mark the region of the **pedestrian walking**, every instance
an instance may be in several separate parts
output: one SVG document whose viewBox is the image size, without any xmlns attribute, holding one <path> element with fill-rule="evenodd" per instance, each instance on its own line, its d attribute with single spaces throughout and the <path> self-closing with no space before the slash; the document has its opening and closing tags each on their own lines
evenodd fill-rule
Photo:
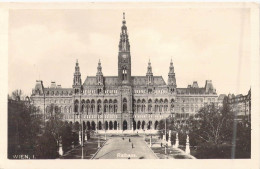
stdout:
<svg viewBox="0 0 260 169">
<path fill-rule="evenodd" d="M 132 144 L 132 148 L 134 148 L 133 142 Z"/>
<path fill-rule="evenodd" d="M 163 144 L 162 143 L 161 141 L 161 148 Z"/>
<path fill-rule="evenodd" d="M 131 139 L 129 137 L 129 142 L 131 142 Z"/>
</svg>

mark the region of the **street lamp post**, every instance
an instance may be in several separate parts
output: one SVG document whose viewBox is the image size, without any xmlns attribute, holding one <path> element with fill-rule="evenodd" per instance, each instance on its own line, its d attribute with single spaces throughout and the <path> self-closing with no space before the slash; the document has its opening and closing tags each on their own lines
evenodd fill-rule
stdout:
<svg viewBox="0 0 260 169">
<path fill-rule="evenodd" d="M 81 120 L 82 116 L 81 118 L 82 114 L 82 111 L 80 114 L 81 130 L 81 142 L 82 154 L 81 159 L 84 159 L 84 144 L 83 131 L 84 127 L 83 126 L 83 120 Z"/>
<path fill-rule="evenodd" d="M 103 123 L 105 134 L 105 141 L 106 139 L 106 125 L 104 121 L 104 111 L 103 113 Z M 102 114 L 102 113 L 101 112 L 101 114 Z"/>
<path fill-rule="evenodd" d="M 100 143 L 98 131 L 99 126 L 98 117 L 99 113 L 97 111 L 97 127 L 98 141 L 98 148 L 100 148 Z"/>
<path fill-rule="evenodd" d="M 166 138 L 167 134 L 166 133 L 167 131 L 166 126 L 167 128 L 166 122 L 167 124 L 167 118 L 165 118 L 165 156 L 167 153 L 167 147 L 166 146 L 167 142 Z"/>
<path fill-rule="evenodd" d="M 149 112 L 148 113 L 149 119 L 148 117 L 149 121 L 149 125 L 150 135 L 150 147 L 152 147 L 152 140 L 151 129 L 150 116 L 150 115 L 153 113 Z"/>
</svg>

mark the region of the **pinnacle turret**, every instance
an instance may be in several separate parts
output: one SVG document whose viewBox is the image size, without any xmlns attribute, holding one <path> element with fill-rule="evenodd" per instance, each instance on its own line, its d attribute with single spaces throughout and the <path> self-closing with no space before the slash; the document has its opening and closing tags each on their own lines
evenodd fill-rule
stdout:
<svg viewBox="0 0 260 169">
<path fill-rule="evenodd" d="M 73 88 L 77 88 L 79 89 L 75 90 L 75 93 L 78 93 L 80 90 L 82 82 L 81 79 L 80 67 L 79 66 L 78 60 L 77 58 L 76 62 L 74 75 L 73 82 Z"/>
<path fill-rule="evenodd" d="M 176 80 L 175 76 L 173 63 L 171 58 L 170 66 L 169 66 L 168 81 L 168 85 L 173 86 L 177 87 L 176 86 Z"/>
<path fill-rule="evenodd" d="M 125 13 L 123 13 L 123 18 L 120 37 L 119 47 L 119 51 L 122 52 L 130 52 L 130 46 L 128 36 L 127 30 L 125 17 Z"/>
</svg>

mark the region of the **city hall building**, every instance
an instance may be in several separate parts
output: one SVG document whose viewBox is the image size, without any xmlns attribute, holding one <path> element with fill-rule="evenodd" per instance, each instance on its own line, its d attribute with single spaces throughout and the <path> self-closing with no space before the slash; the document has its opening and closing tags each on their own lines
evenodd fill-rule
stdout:
<svg viewBox="0 0 260 169">
<path fill-rule="evenodd" d="M 170 117 L 176 118 L 176 124 L 185 125 L 187 117 L 194 115 L 200 108 L 206 104 L 214 102 L 218 102 L 218 97 L 211 80 L 206 80 L 205 87 L 199 87 L 196 81 L 191 85 L 188 85 L 187 88 L 177 88 L 173 62 L 170 60 L 169 67 L 168 78 L 166 82 L 162 76 L 153 76 L 152 67 L 149 60 L 146 74 L 139 76 L 131 76 L 131 69 L 132 65 L 131 58 L 130 45 L 125 18 L 123 18 L 119 42 L 118 61 L 118 74 L 115 76 L 106 76 L 102 71 L 101 61 L 99 61 L 97 67 L 97 71 L 95 76 L 87 76 L 83 83 L 82 82 L 79 63 L 76 60 L 75 70 L 73 79 L 72 88 L 64 88 L 52 82 L 50 87 L 44 87 L 42 80 L 36 81 L 35 87 L 32 91 L 31 99 L 33 104 L 39 109 L 39 112 L 43 114 L 45 119 L 49 118 L 51 105 L 57 106 L 62 113 L 65 120 L 71 123 L 77 123 L 81 121 L 88 129 L 97 130 L 105 130 L 109 131 L 116 130 L 126 130 L 143 131 L 151 129 L 158 130 L 158 122 L 162 119 Z"/>
</svg>

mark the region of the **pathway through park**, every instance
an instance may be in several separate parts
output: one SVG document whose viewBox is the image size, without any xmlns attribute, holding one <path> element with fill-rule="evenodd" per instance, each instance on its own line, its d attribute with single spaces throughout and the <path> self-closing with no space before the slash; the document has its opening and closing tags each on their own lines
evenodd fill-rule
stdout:
<svg viewBox="0 0 260 169">
<path fill-rule="evenodd" d="M 130 159 L 156 159 L 157 157 L 153 152 L 147 145 L 142 137 L 125 137 L 115 137 L 111 137 L 100 150 L 93 159 Z M 129 142 L 129 138 L 132 140 Z M 133 147 L 132 149 L 132 145 L 133 143 Z"/>
</svg>

